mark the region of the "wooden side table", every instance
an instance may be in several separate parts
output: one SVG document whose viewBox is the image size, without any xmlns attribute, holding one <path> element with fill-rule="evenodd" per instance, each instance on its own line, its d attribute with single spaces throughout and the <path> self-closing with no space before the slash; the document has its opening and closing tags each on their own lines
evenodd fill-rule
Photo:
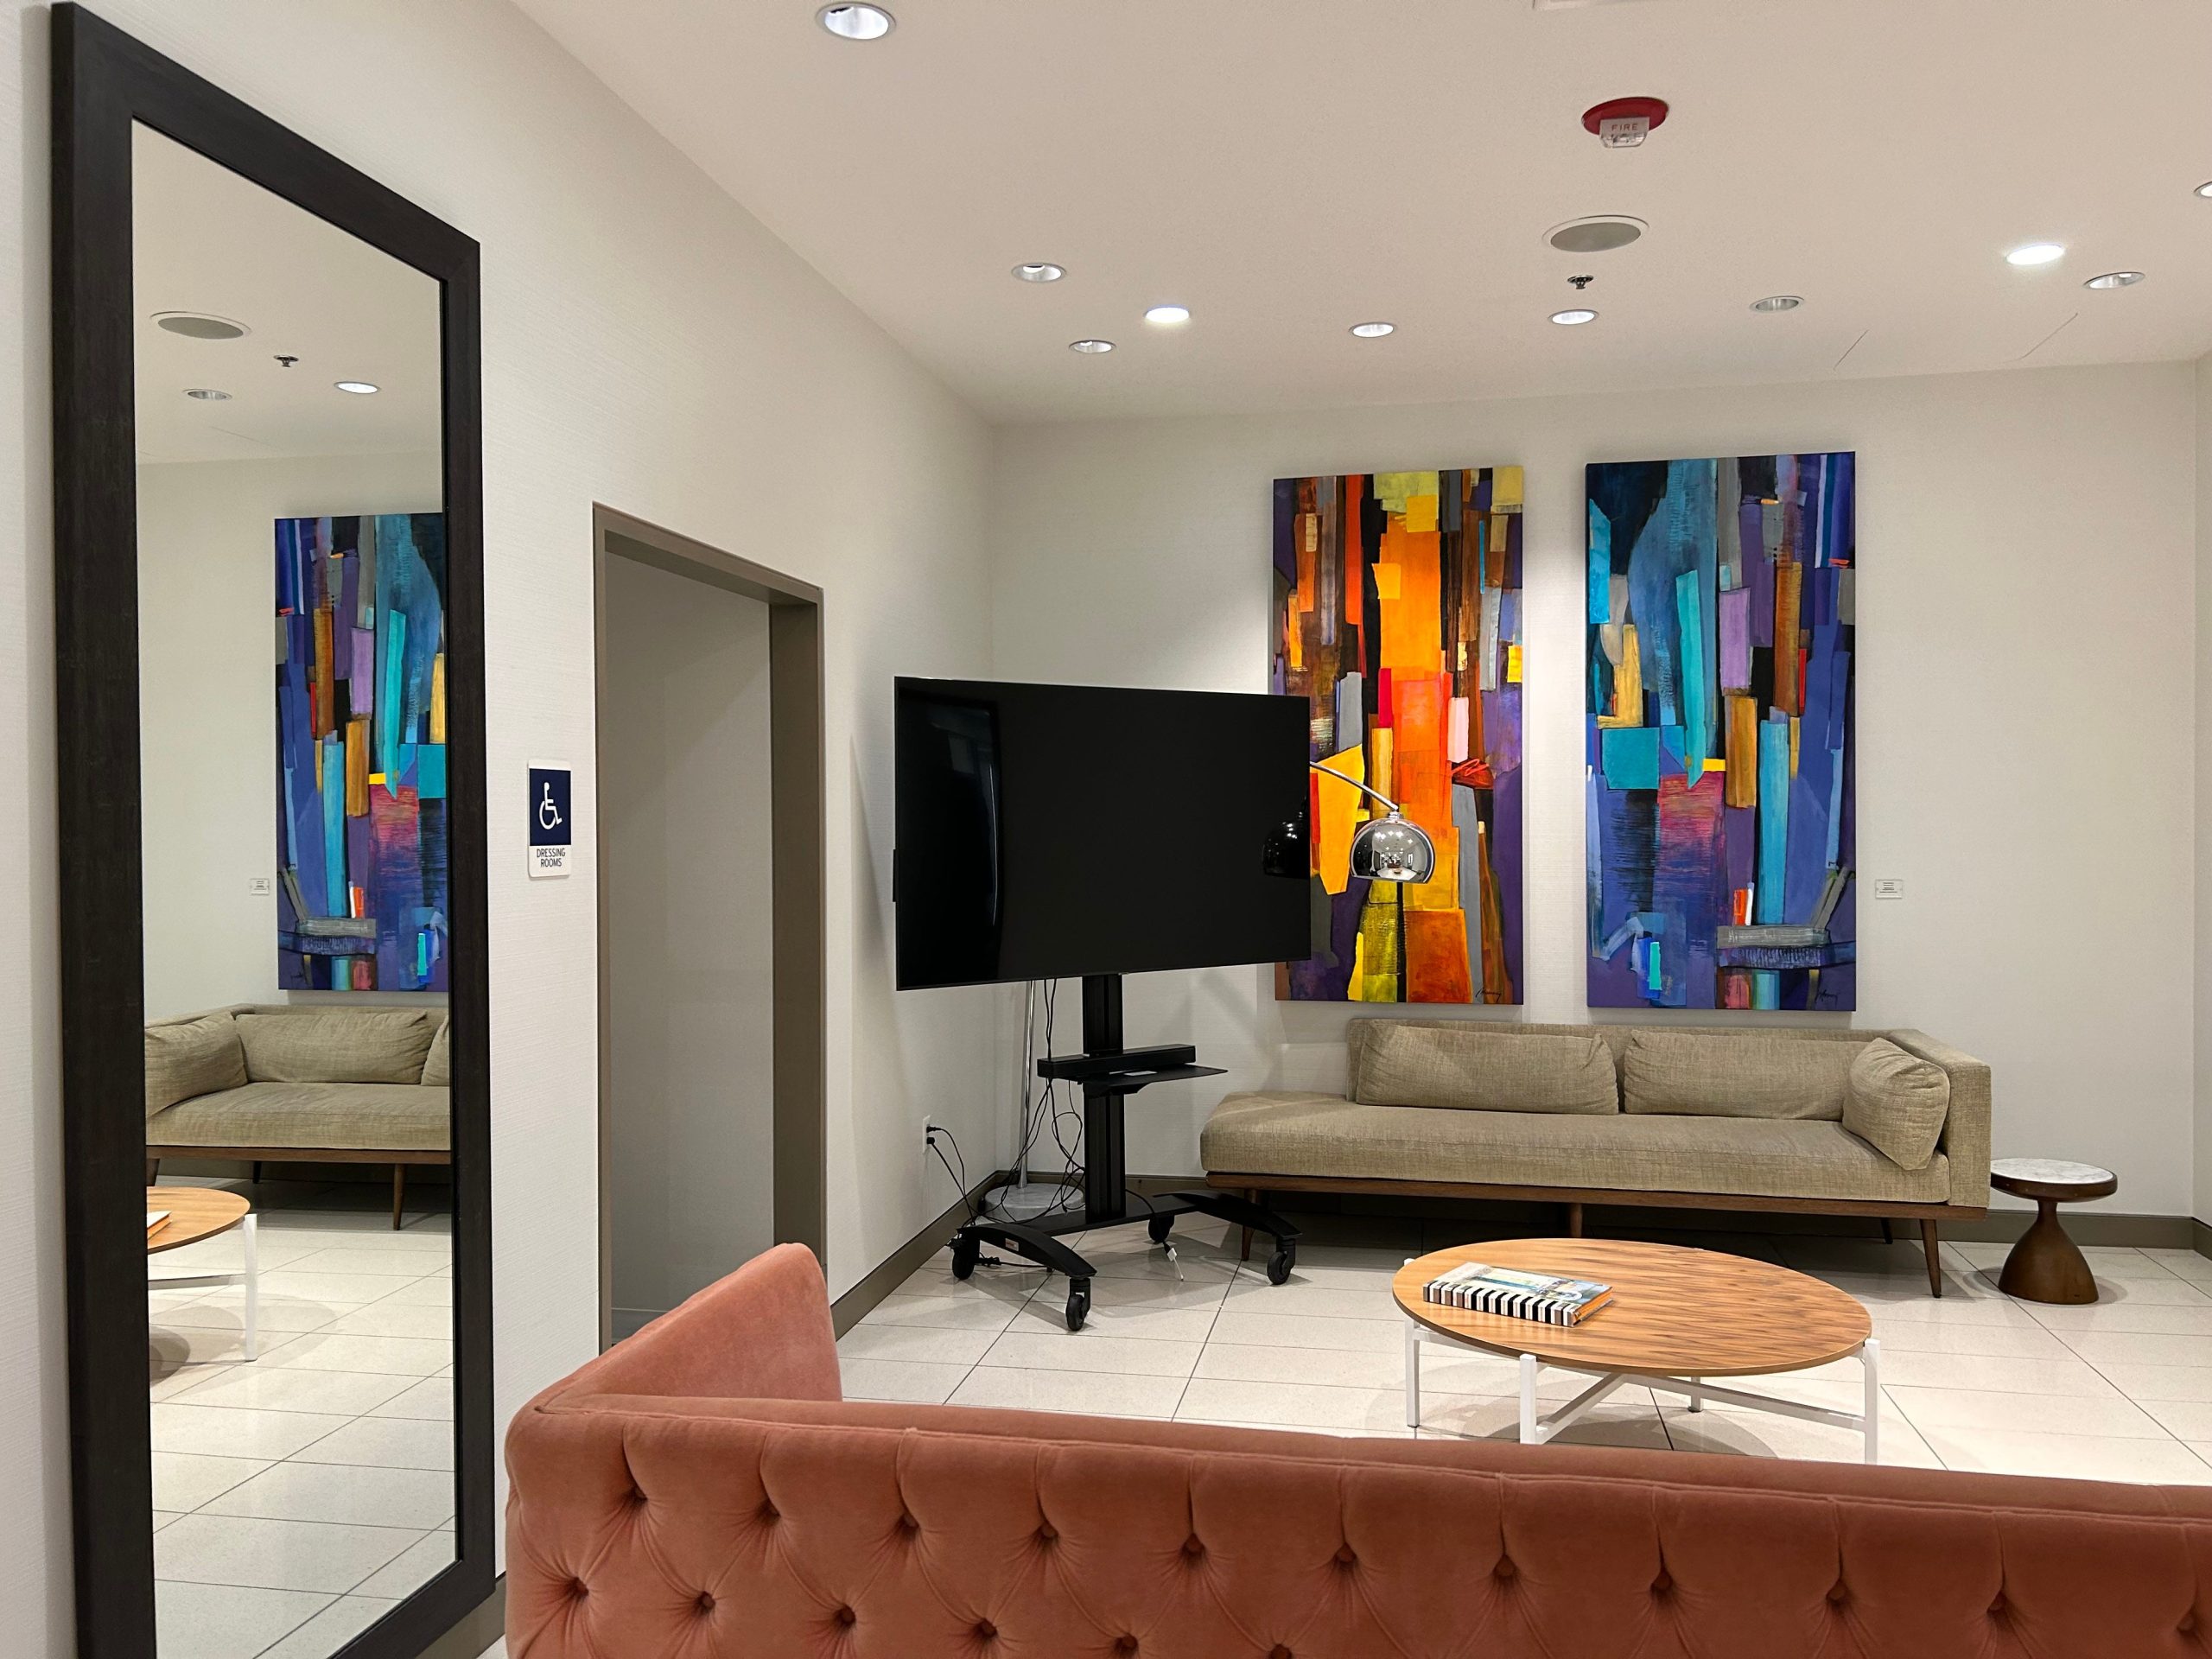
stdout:
<svg viewBox="0 0 2212 1659">
<path fill-rule="evenodd" d="M 2058 1204 L 2103 1198 L 2117 1191 L 2117 1175 L 2103 1167 L 2058 1160 L 2017 1158 L 1993 1160 L 1989 1184 L 1999 1191 L 2037 1201 L 2037 1217 L 2009 1253 L 1999 1274 L 1999 1288 L 2010 1296 L 2050 1304 L 2087 1304 L 2099 1300 L 2095 1281 L 2088 1262 L 2057 1220 Z"/>
</svg>

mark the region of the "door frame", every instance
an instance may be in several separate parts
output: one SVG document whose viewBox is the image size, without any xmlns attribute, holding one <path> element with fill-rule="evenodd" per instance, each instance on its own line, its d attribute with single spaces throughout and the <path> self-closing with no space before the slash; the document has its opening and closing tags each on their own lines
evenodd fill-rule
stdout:
<svg viewBox="0 0 2212 1659">
<path fill-rule="evenodd" d="M 770 725 L 773 1237 L 808 1246 L 827 1270 L 825 733 L 822 590 L 811 584 L 609 507 L 594 505 L 595 778 L 609 738 L 603 708 L 609 660 L 605 620 L 609 562 L 623 559 L 762 601 L 768 607 Z M 611 1239 L 612 1092 L 609 891 L 597 867 L 600 1342 L 611 1346 L 613 1318 Z M 607 815 L 594 787 L 594 836 L 603 849 Z"/>
</svg>

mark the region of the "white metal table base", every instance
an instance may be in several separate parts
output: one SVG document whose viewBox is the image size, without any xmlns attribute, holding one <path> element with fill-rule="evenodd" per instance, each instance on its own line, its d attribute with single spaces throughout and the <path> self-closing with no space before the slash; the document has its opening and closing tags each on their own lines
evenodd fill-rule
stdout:
<svg viewBox="0 0 2212 1659">
<path fill-rule="evenodd" d="M 243 1284 L 243 1357 L 247 1363 L 257 1359 L 257 1216 L 249 1211 L 238 1224 L 243 1246 L 243 1268 L 238 1269 L 148 1277 L 149 1291 Z"/>
<path fill-rule="evenodd" d="M 1537 1379 L 1545 1363 L 1530 1352 L 1519 1355 L 1519 1440 L 1527 1445 L 1548 1442 L 1624 1384 L 1637 1384 L 1688 1397 L 1691 1412 L 1701 1411 L 1707 1400 L 1853 1429 L 1863 1435 L 1865 1463 L 1878 1462 L 1879 1410 L 1879 1343 L 1870 1336 L 1853 1352 L 1862 1365 L 1864 1386 L 1863 1409 L 1856 1414 L 1707 1382 L 1695 1376 L 1673 1376 L 1633 1372 L 1579 1372 L 1596 1378 L 1588 1387 L 1548 1414 L 1538 1413 Z M 1408 1319 L 1405 1337 L 1406 1422 L 1415 1430 L 1421 1427 L 1420 1353 L 1424 1341 L 1464 1351 L 1472 1347 Z M 1554 1366 L 1563 1370 L 1580 1371 L 1580 1367 Z"/>
</svg>

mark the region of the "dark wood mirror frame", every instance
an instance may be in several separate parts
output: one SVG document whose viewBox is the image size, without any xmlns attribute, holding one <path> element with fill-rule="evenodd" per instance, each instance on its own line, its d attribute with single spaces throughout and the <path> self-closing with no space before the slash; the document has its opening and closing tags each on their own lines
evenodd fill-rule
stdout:
<svg viewBox="0 0 2212 1659">
<path fill-rule="evenodd" d="M 341 1650 L 346 1659 L 412 1659 L 490 1595 L 494 1586 L 486 830 L 478 245 L 363 174 L 76 5 L 59 4 L 52 16 L 53 372 L 63 1141 L 77 1649 L 84 1659 L 146 1659 L 156 1652 L 143 1246 L 143 1020 L 131 166 L 133 124 L 143 124 L 441 283 L 444 513 L 447 523 L 452 1063 L 453 1246 L 457 1516 L 455 1562 Z"/>
</svg>

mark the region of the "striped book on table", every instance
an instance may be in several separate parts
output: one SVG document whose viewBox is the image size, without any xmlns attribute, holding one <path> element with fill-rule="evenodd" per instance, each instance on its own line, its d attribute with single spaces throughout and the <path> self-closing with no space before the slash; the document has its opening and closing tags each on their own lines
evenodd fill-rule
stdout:
<svg viewBox="0 0 2212 1659">
<path fill-rule="evenodd" d="M 1424 1285 L 1423 1300 L 1465 1311 L 1492 1313 L 1563 1325 L 1575 1325 L 1608 1304 L 1613 1296 L 1612 1287 L 1601 1282 L 1511 1269 L 1469 1262 L 1450 1270 Z"/>
</svg>

